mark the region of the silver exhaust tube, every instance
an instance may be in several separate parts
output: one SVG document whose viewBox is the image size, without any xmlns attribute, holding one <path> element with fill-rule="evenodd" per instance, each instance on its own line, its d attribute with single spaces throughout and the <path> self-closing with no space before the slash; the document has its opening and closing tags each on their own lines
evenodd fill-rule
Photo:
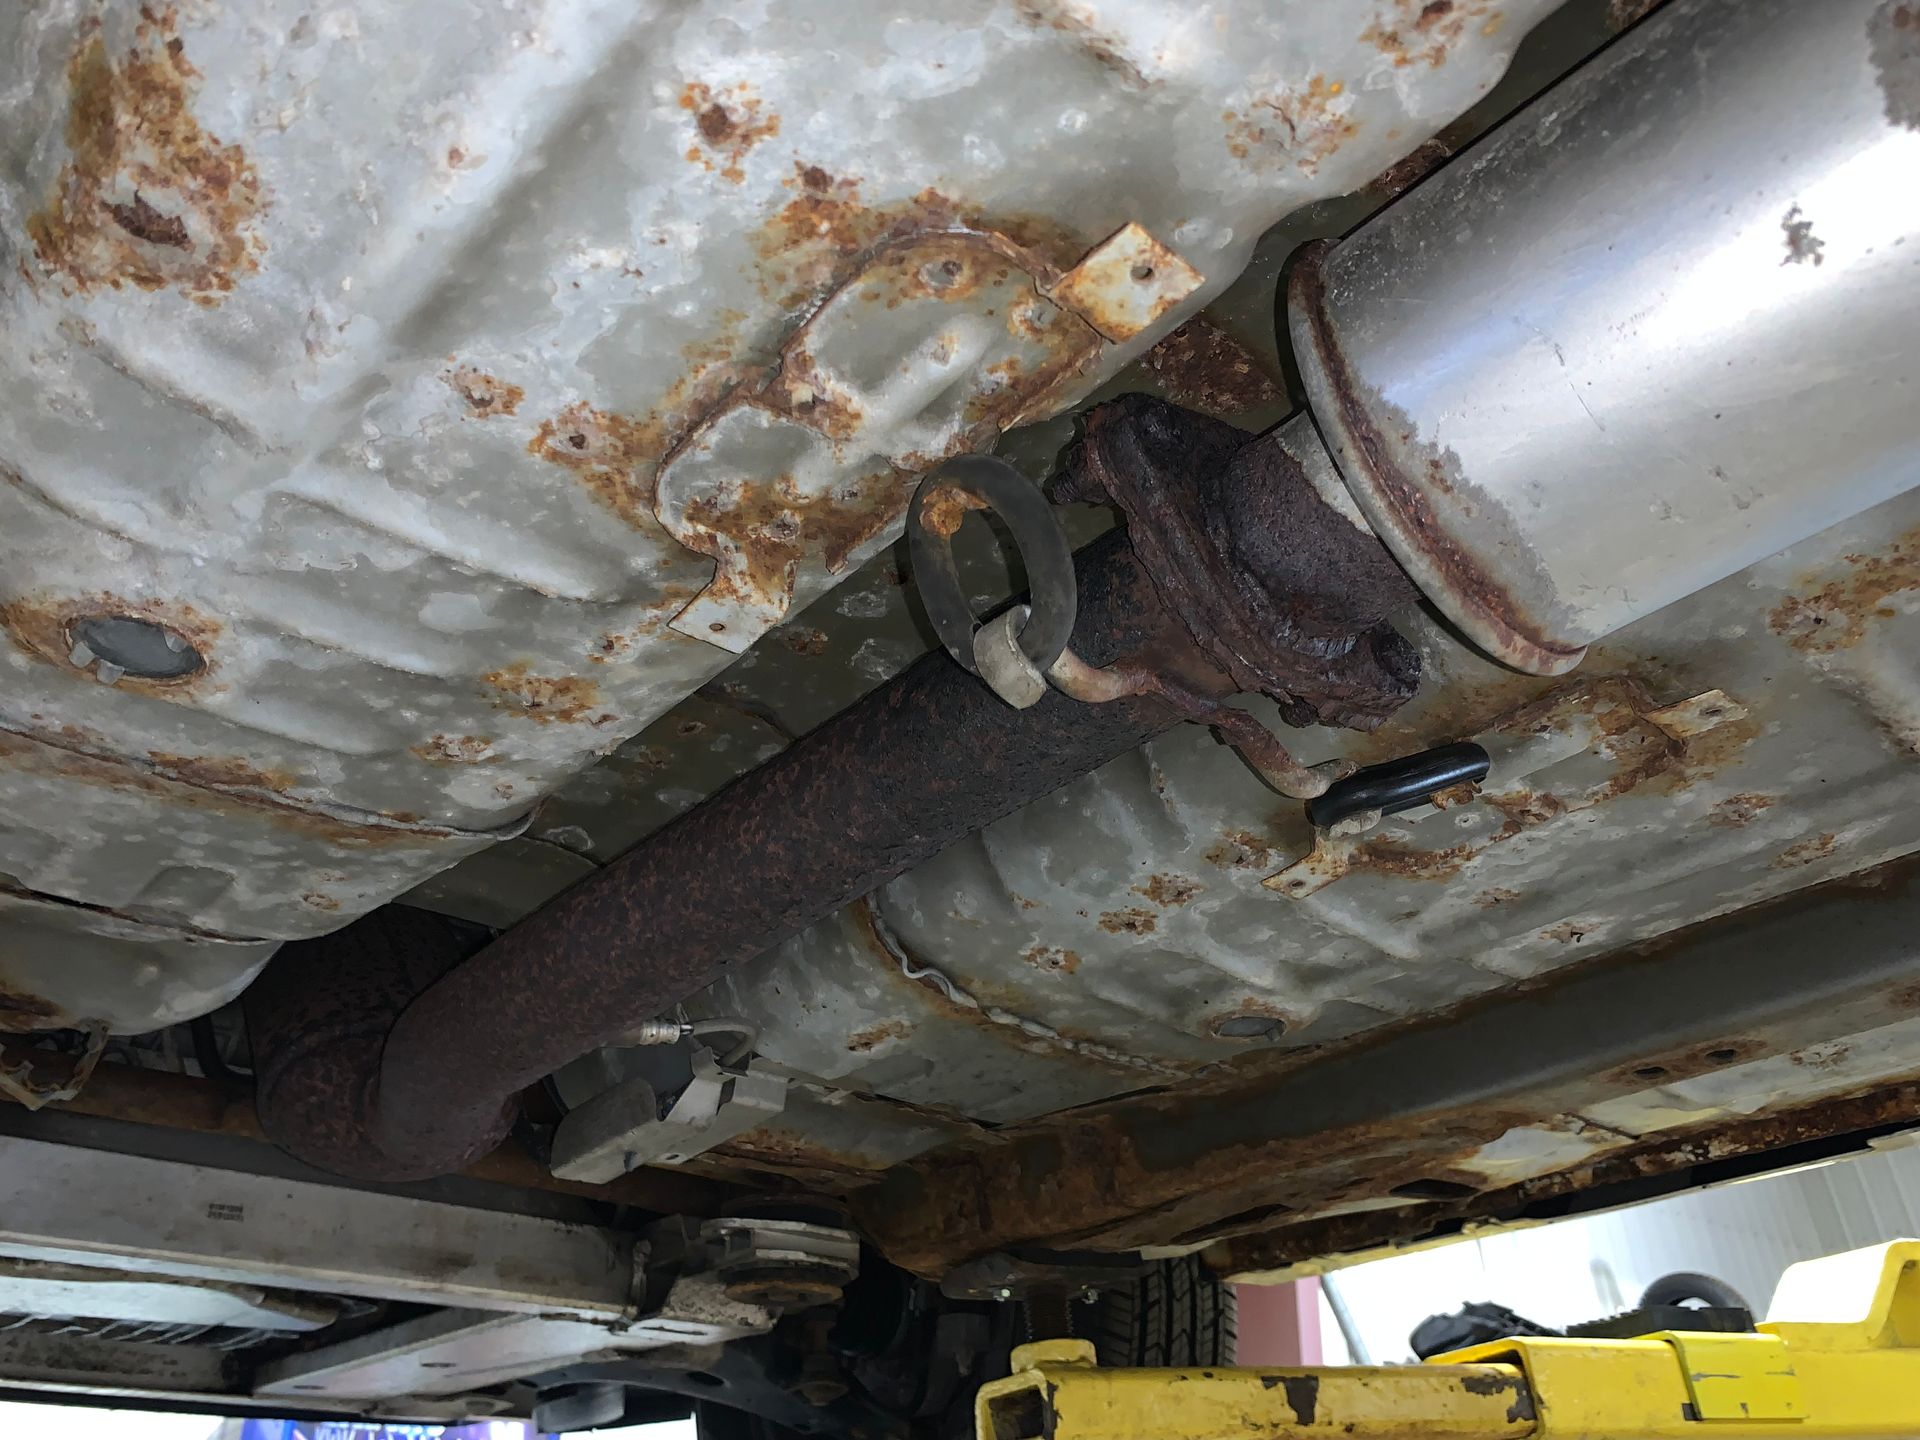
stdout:
<svg viewBox="0 0 1920 1440">
<path fill-rule="evenodd" d="M 1295 269 L 1287 323 L 1313 415 L 1360 510 L 1431 599 L 1472 640 L 1509 666 L 1549 675 L 1572 668 L 1592 641 L 1920 482 L 1920 0 L 1677 0 L 1342 242 L 1321 248 Z"/>
</svg>

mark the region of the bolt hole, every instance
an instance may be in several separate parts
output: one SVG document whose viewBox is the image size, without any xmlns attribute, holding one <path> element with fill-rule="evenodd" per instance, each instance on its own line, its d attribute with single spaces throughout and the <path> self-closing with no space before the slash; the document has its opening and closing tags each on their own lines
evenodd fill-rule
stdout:
<svg viewBox="0 0 1920 1440">
<path fill-rule="evenodd" d="M 1662 1078 L 1668 1074 L 1667 1068 L 1660 1065 L 1645 1065 L 1637 1068 L 1632 1072 L 1635 1077 L 1645 1080 L 1652 1080 Z"/>
<path fill-rule="evenodd" d="M 1155 273 L 1154 267 L 1145 263 L 1140 263 L 1133 266 L 1130 273 L 1133 280 L 1140 283 L 1144 283 L 1153 280 Z"/>
<path fill-rule="evenodd" d="M 692 1382 L 711 1388 L 721 1388 L 725 1386 L 725 1381 L 712 1373 L 704 1371 L 690 1371 L 687 1377 Z"/>
<path fill-rule="evenodd" d="M 1718 1047 L 1705 1052 L 1705 1058 L 1711 1062 L 1720 1063 L 1727 1063 L 1739 1058 L 1739 1051 L 1732 1047 Z"/>
<path fill-rule="evenodd" d="M 1210 1030 L 1216 1038 L 1250 1041 L 1277 1039 L 1284 1031 L 1284 1022 L 1276 1017 L 1254 1014 L 1240 1014 L 1220 1017 L 1211 1023 Z"/>
<path fill-rule="evenodd" d="M 83 616 L 71 624 L 68 637 L 75 649 L 83 646 L 95 659 L 132 677 L 151 679 L 179 679 L 204 669 L 205 658 L 183 635 L 165 625 L 139 617 L 116 614 Z"/>
<path fill-rule="evenodd" d="M 713 633 L 720 633 L 725 631 L 727 627 L 724 622 L 715 621 L 709 624 L 709 630 Z"/>
</svg>

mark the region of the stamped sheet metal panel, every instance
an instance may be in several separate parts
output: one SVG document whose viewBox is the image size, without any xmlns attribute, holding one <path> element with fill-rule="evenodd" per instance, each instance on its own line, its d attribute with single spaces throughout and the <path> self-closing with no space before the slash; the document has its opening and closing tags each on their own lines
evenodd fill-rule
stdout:
<svg viewBox="0 0 1920 1440">
<path fill-rule="evenodd" d="M 1363 185 L 1488 91 L 1549 0 L 1154 4 L 966 1 L 871 12 L 833 2 L 330 4 L 51 0 L 0 14 L 0 610 L 0 869 L 28 888 L 241 938 L 302 936 L 338 924 L 519 825 L 536 799 L 709 679 L 760 633 L 895 534 L 915 471 L 1073 400 L 1232 281 L 1266 226 L 1306 202 Z M 191 674 L 142 679 L 73 642 L 100 617 L 127 618 L 201 657 Z M 310 834 L 314 815 L 365 831 L 361 845 Z M 79 758 L 64 777 L 43 749 Z"/>
<path fill-rule="evenodd" d="M 1492 774 L 1478 793 L 1396 816 L 1345 846 L 1315 846 L 1301 806 L 1271 793 L 1203 730 L 1181 729 L 960 844 L 719 985 L 699 1005 L 760 1022 L 763 1054 L 801 1071 L 1001 1124 L 1176 1080 L 1257 1049 L 1309 1047 L 1381 1027 L 1920 849 L 1920 496 L 1908 495 L 1810 540 L 1612 637 L 1570 676 L 1529 678 L 1491 666 L 1424 621 L 1417 628 L 1428 668 L 1419 698 L 1378 733 L 1302 732 L 1297 752 L 1311 762 L 1340 752 L 1366 763 L 1469 737 L 1493 752 Z M 1646 1103 L 1700 1114 L 1721 1102 L 1698 1083 Z M 1886 1075 L 1910 1067 L 1892 1048 L 1865 1046 L 1851 1063 Z M 1814 1073 L 1795 1065 L 1760 1076 L 1782 1094 L 1806 1090 Z M 1724 1075 L 1737 1092 L 1751 1078 L 1742 1065 Z"/>
</svg>

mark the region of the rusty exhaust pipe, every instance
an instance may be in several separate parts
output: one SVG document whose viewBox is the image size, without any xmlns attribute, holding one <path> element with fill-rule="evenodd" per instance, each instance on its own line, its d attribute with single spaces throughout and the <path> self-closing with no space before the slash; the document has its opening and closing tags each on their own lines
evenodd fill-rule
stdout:
<svg viewBox="0 0 1920 1440">
<path fill-rule="evenodd" d="M 943 653 L 934 653 L 471 955 L 458 928 L 420 912 L 382 911 L 327 938 L 285 946 L 246 995 L 263 1128 L 281 1148 L 335 1173 L 376 1180 L 422 1178 L 461 1169 L 503 1139 L 521 1090 L 710 985 L 726 967 L 752 958 L 968 834 L 1137 747 L 1193 713 L 1156 694 L 1087 705 L 1053 692 L 1027 710 L 1012 709 Z M 1412 696 L 1419 657 L 1386 619 L 1417 594 L 1374 536 L 1320 499 L 1326 456 L 1302 452 L 1299 424 L 1260 437 L 1147 397 L 1131 395 L 1093 412 L 1059 485 L 1065 497 L 1117 503 L 1128 523 L 1077 553 L 1078 610 L 1071 646 L 1088 664 L 1143 670 L 1204 705 L 1252 687 L 1271 693 L 1290 722 L 1373 727 Z"/>
</svg>

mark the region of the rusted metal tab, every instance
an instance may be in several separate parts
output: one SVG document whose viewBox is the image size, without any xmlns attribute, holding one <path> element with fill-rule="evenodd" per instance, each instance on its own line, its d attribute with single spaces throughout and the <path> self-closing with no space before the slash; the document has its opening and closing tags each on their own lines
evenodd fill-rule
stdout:
<svg viewBox="0 0 1920 1440">
<path fill-rule="evenodd" d="M 1129 223 L 1094 249 L 1044 293 L 1084 319 L 1110 341 L 1122 344 L 1150 329 L 1204 283 L 1205 277 L 1138 223 Z"/>
</svg>

